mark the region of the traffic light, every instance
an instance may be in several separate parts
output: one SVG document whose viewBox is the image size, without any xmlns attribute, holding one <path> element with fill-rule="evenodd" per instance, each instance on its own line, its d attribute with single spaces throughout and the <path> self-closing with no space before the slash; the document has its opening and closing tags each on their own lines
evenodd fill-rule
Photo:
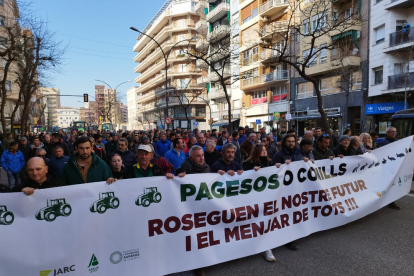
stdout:
<svg viewBox="0 0 414 276">
<path fill-rule="evenodd" d="M 86 94 L 83 94 L 84 98 L 84 102 L 88 102 L 88 94 L 84 93 Z"/>
</svg>

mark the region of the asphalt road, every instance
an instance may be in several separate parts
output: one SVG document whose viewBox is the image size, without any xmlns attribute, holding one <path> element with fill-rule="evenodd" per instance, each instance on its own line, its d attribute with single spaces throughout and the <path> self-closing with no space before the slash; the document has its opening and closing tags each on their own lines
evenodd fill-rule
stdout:
<svg viewBox="0 0 414 276">
<path fill-rule="evenodd" d="M 315 275 L 319 276 L 346 275 L 373 275 L 377 276 L 384 275 L 414 275 L 414 194 L 410 193 L 396 202 L 403 208 L 399 211 L 393 210 L 386 207 L 359 220 L 340 227 L 314 234 L 298 240 L 299 251 L 291 251 L 284 247 L 280 247 L 272 250 L 277 262 L 269 263 L 259 254 L 205 268 L 206 275 L 223 276 L 268 276 L 281 275 L 285 276 L 296 275 Z M 177 276 L 189 276 L 194 275 L 192 271 L 171 274 Z"/>
</svg>

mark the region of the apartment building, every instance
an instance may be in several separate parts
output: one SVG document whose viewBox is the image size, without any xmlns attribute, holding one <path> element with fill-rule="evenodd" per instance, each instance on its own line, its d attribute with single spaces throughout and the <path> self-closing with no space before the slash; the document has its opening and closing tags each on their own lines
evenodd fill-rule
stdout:
<svg viewBox="0 0 414 276">
<path fill-rule="evenodd" d="M 265 126 L 268 133 L 272 127 L 277 127 L 281 125 L 286 126 L 288 122 L 282 118 L 289 112 L 289 102 L 290 77 L 288 65 L 278 62 L 277 57 L 280 52 L 272 49 L 281 49 L 289 42 L 285 34 L 287 30 L 288 20 L 291 13 L 289 2 L 286 0 L 241 0 L 239 6 L 239 17 L 240 33 L 239 40 L 240 64 L 241 64 L 240 71 L 241 76 L 240 85 L 240 89 L 244 92 L 242 96 L 243 116 L 243 125 L 247 125 L 253 129 L 258 130 Z M 267 39 L 271 45 L 271 49 L 263 48 L 260 43 Z M 279 113 L 280 117 L 274 119 L 273 113 Z"/>
<path fill-rule="evenodd" d="M 56 125 L 63 128 L 67 128 L 71 126 L 74 121 L 79 121 L 79 110 L 74 108 L 68 107 L 64 107 L 57 109 L 58 124 Z"/>
<path fill-rule="evenodd" d="M 358 135 L 362 132 L 370 131 L 366 128 L 365 113 L 365 104 L 367 93 L 368 43 L 369 39 L 368 30 L 368 14 L 369 5 L 367 1 L 348 0 L 328 1 L 322 0 L 318 1 L 302 1 L 299 18 L 298 27 L 301 31 L 294 34 L 291 40 L 290 49 L 296 56 L 299 63 L 304 62 L 311 53 L 311 47 L 315 50 L 320 50 L 317 56 L 312 56 L 307 65 L 306 74 L 317 80 L 322 97 L 324 110 L 327 114 L 330 128 L 341 133 L 346 128 L 350 128 L 353 134 Z M 303 135 L 305 130 L 318 126 L 322 127 L 314 85 L 300 76 L 296 70 L 291 70 L 290 90 L 292 123 L 297 130 L 299 135 Z M 310 35 L 322 33 L 314 44 Z"/>
<path fill-rule="evenodd" d="M 137 113 L 138 114 L 139 107 L 143 106 L 142 105 L 138 105 L 137 101 L 141 95 L 137 90 L 138 86 L 134 86 L 127 90 L 127 100 L 128 108 L 127 112 L 128 128 L 130 130 L 142 130 L 143 128 L 142 123 L 141 125 L 138 121 Z"/>
<path fill-rule="evenodd" d="M 118 120 L 117 114 L 117 107 L 116 109 L 117 101 L 117 91 L 114 89 L 106 88 L 105 85 L 95 85 L 95 100 L 97 105 L 97 109 L 100 117 L 105 118 L 102 120 L 107 121 L 105 120 L 110 121 L 114 124 L 116 124 Z"/>
<path fill-rule="evenodd" d="M 370 16 L 370 49 L 369 56 L 370 60 L 369 69 L 369 101 L 366 106 L 367 122 L 370 126 L 381 134 L 385 134 L 387 128 L 391 123 L 391 115 L 397 111 L 407 108 L 413 107 L 414 101 L 412 97 L 414 86 L 414 1 L 410 0 L 372 0 L 370 4 L 371 13 Z"/>
<path fill-rule="evenodd" d="M 43 100 L 46 104 L 44 111 L 45 113 L 45 125 L 50 127 L 54 126 L 58 126 L 59 120 L 58 122 L 58 117 L 57 110 L 61 108 L 60 94 L 60 90 L 57 88 L 39 87 L 38 92 L 38 93 Z"/>
<path fill-rule="evenodd" d="M 207 129 L 206 118 L 206 105 L 203 92 L 206 88 L 197 84 L 197 79 L 203 75 L 201 68 L 197 67 L 196 60 L 186 53 L 196 47 L 196 37 L 198 33 L 195 26 L 200 20 L 200 16 L 195 12 L 196 3 L 190 0 L 168 0 L 143 30 L 145 34 L 154 38 L 167 55 L 167 69 L 163 54 L 157 44 L 148 37 L 140 34 L 132 51 L 138 52 L 134 59 L 138 64 L 134 71 L 140 74 L 134 81 L 140 85 L 135 92 L 141 94 L 137 100 L 138 108 L 138 123 L 142 125 L 144 129 L 152 129 L 156 127 L 164 126 L 165 117 L 172 117 L 172 124 L 168 127 L 179 127 L 191 129 L 196 127 L 202 130 Z"/>
</svg>

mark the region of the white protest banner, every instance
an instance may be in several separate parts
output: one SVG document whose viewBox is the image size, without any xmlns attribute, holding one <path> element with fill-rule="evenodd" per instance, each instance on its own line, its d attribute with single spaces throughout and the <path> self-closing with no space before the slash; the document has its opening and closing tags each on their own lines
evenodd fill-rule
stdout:
<svg viewBox="0 0 414 276">
<path fill-rule="evenodd" d="M 199 174 L 168 180 L 164 177 L 155 177 L 118 181 L 111 185 L 95 183 L 40 190 L 29 196 L 18 193 L 0 195 L 0 234 L 2 238 L 0 257 L 2 261 L 0 275 L 38 275 L 42 276 L 73 275 L 162 275 L 211 265 L 262 252 L 319 231 L 343 225 L 363 217 L 396 200 L 409 192 L 412 180 L 414 153 L 413 137 L 409 137 L 363 155 L 319 161 L 314 163 L 301 161 L 285 165 L 245 172 L 241 175 Z"/>
</svg>

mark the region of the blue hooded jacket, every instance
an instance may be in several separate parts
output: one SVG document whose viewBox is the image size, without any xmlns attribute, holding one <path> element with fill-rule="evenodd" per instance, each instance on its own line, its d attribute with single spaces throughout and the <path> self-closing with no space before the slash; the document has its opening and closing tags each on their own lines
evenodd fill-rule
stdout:
<svg viewBox="0 0 414 276">
<path fill-rule="evenodd" d="M 25 164 L 25 160 L 23 154 L 18 149 L 15 154 L 12 153 L 8 150 L 3 153 L 3 154 L 1 158 L 1 165 L 5 171 L 10 171 L 15 174 L 19 173 L 19 172 L 23 167 Z"/>
<path fill-rule="evenodd" d="M 167 138 L 165 141 L 160 140 L 156 143 L 155 148 L 155 153 L 162 156 L 163 157 L 165 156 L 166 152 L 170 150 L 171 140 L 170 142 Z"/>
<path fill-rule="evenodd" d="M 186 157 L 185 153 L 181 150 L 180 154 L 179 156 L 177 152 L 174 148 L 170 150 L 165 154 L 164 158 L 171 163 L 174 167 L 174 175 L 176 170 L 176 169 L 180 167 L 183 162 L 185 161 Z"/>
</svg>

